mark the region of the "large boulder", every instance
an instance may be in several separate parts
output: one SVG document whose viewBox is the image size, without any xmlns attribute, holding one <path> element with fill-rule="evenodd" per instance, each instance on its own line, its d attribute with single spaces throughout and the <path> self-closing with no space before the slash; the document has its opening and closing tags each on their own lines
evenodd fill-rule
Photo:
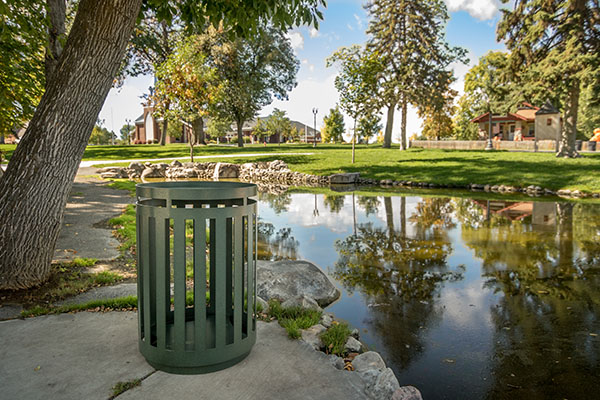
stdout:
<svg viewBox="0 0 600 400">
<path fill-rule="evenodd" d="M 307 261 L 294 261 L 290 260 L 276 261 L 261 261 L 257 261 L 257 295 L 266 300 L 277 299 L 283 302 L 289 299 L 304 295 L 315 300 L 321 307 L 325 307 L 335 301 L 340 297 L 340 292 L 332 283 L 326 275 L 315 265 Z"/>
<path fill-rule="evenodd" d="M 334 174 L 330 176 L 329 175 L 329 180 L 330 184 L 351 184 L 356 183 L 359 181 L 360 177 L 359 173 L 340 173 L 338 174 Z"/>
</svg>

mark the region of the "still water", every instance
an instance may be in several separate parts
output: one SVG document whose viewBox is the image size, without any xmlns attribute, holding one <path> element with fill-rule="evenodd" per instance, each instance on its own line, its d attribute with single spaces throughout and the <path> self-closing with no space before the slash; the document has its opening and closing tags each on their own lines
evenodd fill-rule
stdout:
<svg viewBox="0 0 600 400">
<path fill-rule="evenodd" d="M 419 388 L 425 399 L 568 399 L 599 398 L 600 387 L 600 206 L 596 204 L 491 200 L 375 193 L 366 196 L 351 193 L 326 195 L 297 192 L 280 194 L 260 193 L 259 256 L 265 259 L 306 259 L 321 267 L 342 291 L 341 299 L 326 309 L 360 330 L 362 341 L 381 354 L 403 385 L 413 385 Z"/>
</svg>

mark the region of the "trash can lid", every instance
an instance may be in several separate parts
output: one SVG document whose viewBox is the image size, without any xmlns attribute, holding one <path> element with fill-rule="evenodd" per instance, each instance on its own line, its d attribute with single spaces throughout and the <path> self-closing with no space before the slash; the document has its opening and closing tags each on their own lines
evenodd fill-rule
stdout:
<svg viewBox="0 0 600 400">
<path fill-rule="evenodd" d="M 137 197 L 156 199 L 191 200 L 222 200 L 246 198 L 257 195 L 257 186 L 251 183 L 235 182 L 184 181 L 170 181 L 168 182 L 163 182 L 141 183 L 136 185 L 136 193 Z"/>
</svg>

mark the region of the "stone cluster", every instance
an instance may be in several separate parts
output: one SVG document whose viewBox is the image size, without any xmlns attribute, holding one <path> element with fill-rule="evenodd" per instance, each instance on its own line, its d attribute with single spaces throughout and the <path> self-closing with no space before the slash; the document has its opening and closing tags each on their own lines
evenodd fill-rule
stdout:
<svg viewBox="0 0 600 400">
<path fill-rule="evenodd" d="M 281 160 L 276 160 L 271 162 L 266 162 L 246 163 L 241 165 L 238 178 L 243 181 L 252 182 L 263 182 L 276 183 L 290 185 L 320 185 L 330 184 L 329 177 L 306 174 L 298 172 L 294 172 L 290 170 L 286 163 Z"/>
<path fill-rule="evenodd" d="M 106 167 L 99 170 L 100 176 L 107 179 L 139 179 L 154 178 L 177 179 L 238 179 L 249 182 L 266 182 L 270 184 L 299 185 L 325 185 L 330 183 L 330 178 L 326 176 L 318 176 L 291 171 L 286 163 L 280 159 L 270 162 L 264 162 L 246 163 L 241 165 L 218 162 L 194 163 L 190 162 L 182 163 L 174 160 L 171 164 L 161 163 L 155 164 L 147 163 L 143 164 L 136 162 L 131 163 L 128 167 Z"/>
<path fill-rule="evenodd" d="M 282 261 L 257 261 L 257 302 L 261 304 L 264 312 L 268 310 L 268 300 L 273 299 L 279 300 L 284 308 L 299 307 L 321 311 L 325 307 L 341 296 L 339 291 L 318 266 L 306 261 L 284 260 Z M 337 369 L 353 371 L 360 376 L 365 386 L 365 393 L 368 399 L 377 400 L 422 400 L 420 392 L 412 386 L 401 387 L 396 377 L 391 369 L 386 367 L 385 363 L 378 353 L 371 351 L 366 351 L 366 346 L 361 343 L 358 330 L 354 328 L 346 341 L 344 351 L 348 356 L 344 359 L 335 355 L 328 355 L 329 360 Z M 320 336 L 333 325 L 338 323 L 332 313 L 323 312 L 319 323 L 307 329 L 301 330 L 301 340 L 315 351 L 324 351 L 325 347 Z"/>
</svg>

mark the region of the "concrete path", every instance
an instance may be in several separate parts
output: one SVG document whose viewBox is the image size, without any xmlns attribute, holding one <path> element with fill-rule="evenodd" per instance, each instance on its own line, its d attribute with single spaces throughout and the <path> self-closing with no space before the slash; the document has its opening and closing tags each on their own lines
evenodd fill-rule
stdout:
<svg viewBox="0 0 600 400">
<path fill-rule="evenodd" d="M 127 191 L 117 190 L 107 187 L 108 182 L 93 178 L 78 176 L 73 184 L 70 197 L 67 204 L 63 221 L 63 225 L 56 245 L 54 261 L 67 261 L 78 257 L 95 258 L 99 260 L 110 260 L 119 256 L 119 243 L 113 236 L 111 231 L 105 224 L 108 220 L 121 214 L 126 206 L 134 201 Z"/>
<path fill-rule="evenodd" d="M 305 343 L 288 339 L 283 329 L 276 323 L 258 323 L 257 341 L 250 355 L 243 361 L 228 369 L 204 375 L 183 376 L 157 372 L 146 362 L 137 349 L 137 315 L 133 312 L 120 312 L 100 313 L 83 312 L 74 314 L 66 314 L 0 322 L 0 377 L 1 397 L 8 399 L 108 399 L 115 383 L 142 379 L 142 385 L 123 393 L 118 399 L 188 399 L 225 400 L 260 399 L 264 400 L 349 399 L 365 399 L 363 380 L 357 373 L 337 370 L 324 354 L 313 350 Z"/>
<path fill-rule="evenodd" d="M 155 158 L 153 159 L 140 159 L 118 160 L 107 160 L 85 161 L 80 162 L 80 168 L 90 167 L 94 165 L 100 165 L 121 163 L 140 162 L 154 162 L 189 159 L 189 155 L 184 157 Z M 311 155 L 315 154 L 311 152 L 301 153 L 292 152 L 294 153 L 286 152 L 288 153 L 259 153 L 237 154 L 220 154 L 201 156 L 194 156 L 194 160 L 199 159 L 224 158 L 241 158 L 248 157 L 269 156 L 292 155 Z"/>
</svg>

